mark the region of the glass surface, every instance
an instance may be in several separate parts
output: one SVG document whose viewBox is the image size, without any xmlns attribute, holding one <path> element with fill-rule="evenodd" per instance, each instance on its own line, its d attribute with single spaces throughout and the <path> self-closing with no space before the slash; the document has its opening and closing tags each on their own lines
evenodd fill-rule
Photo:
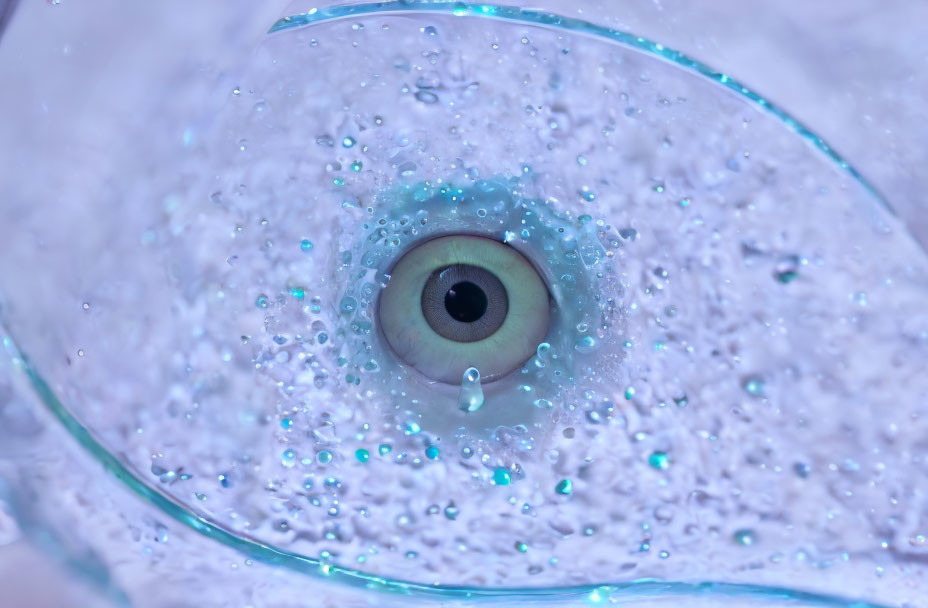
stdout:
<svg viewBox="0 0 928 608">
<path fill-rule="evenodd" d="M 492 5 L 402 2 L 292 11 L 231 31 L 191 19 L 175 50 L 131 40 L 111 73 L 68 72 L 55 98 L 24 90 L 3 120 L 27 123 L 49 103 L 51 117 L 30 139 L 2 144 L 17 169 L 4 175 L 2 301 L 3 340 L 13 381 L 30 386 L 42 408 L 15 398 L 3 409 L 6 502 L 19 527 L 53 547 L 120 602 L 165 606 L 198 592 L 203 601 L 298 606 L 312 592 L 333 602 L 641 603 L 839 605 L 897 605 L 920 596 L 926 551 L 924 362 L 928 359 L 928 257 L 882 197 L 817 135 L 737 81 L 656 42 L 574 18 Z M 378 302 L 400 258 L 425 241 L 450 234 L 481 235 L 506 244 L 530 261 L 551 295 L 546 337 L 514 373 L 470 382 L 442 382 L 404 363 L 384 337 Z"/>
</svg>

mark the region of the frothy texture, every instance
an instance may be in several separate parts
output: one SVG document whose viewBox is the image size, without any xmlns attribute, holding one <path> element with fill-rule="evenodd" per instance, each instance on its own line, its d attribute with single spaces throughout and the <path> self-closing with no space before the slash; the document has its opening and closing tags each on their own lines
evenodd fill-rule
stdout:
<svg viewBox="0 0 928 608">
<path fill-rule="evenodd" d="M 559 29 L 447 15 L 365 15 L 276 33 L 261 44 L 239 82 L 222 84 L 212 102 L 193 102 L 179 115 L 152 110 L 150 127 L 191 136 L 152 144 L 151 157 L 114 159 L 114 181 L 76 208 L 24 222 L 24 229 L 82 233 L 43 254 L 60 275 L 20 295 L 4 284 L 20 345 L 54 387 L 62 402 L 145 481 L 184 506 L 248 539 L 381 577 L 467 586 L 555 586 L 648 578 L 755 582 L 877 596 L 882 575 L 926 558 L 925 450 L 928 341 L 928 261 L 916 243 L 864 187 L 774 116 L 717 84 L 630 48 Z M 544 274 L 556 305 L 545 345 L 514 375 L 483 386 L 484 403 L 473 412 L 461 410 L 461 387 L 433 385 L 394 358 L 377 329 L 376 301 L 398 256 L 425 238 L 459 232 L 485 235 L 516 247 Z M 53 260 L 94 258 L 77 279 Z M 55 325 L 43 347 L 28 329 Z"/>
</svg>

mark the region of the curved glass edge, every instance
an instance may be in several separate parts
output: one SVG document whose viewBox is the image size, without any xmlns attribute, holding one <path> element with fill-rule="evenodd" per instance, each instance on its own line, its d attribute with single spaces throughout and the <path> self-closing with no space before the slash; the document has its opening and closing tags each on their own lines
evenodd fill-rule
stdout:
<svg viewBox="0 0 928 608">
<path fill-rule="evenodd" d="M 84 449 L 103 466 L 104 470 L 122 482 L 133 492 L 179 523 L 238 552 L 248 558 L 267 565 L 286 568 L 294 572 L 353 588 L 440 602 L 459 600 L 506 600 L 510 602 L 548 600 L 583 602 L 595 604 L 614 598 L 636 599 L 661 596 L 711 597 L 720 599 L 751 598 L 762 600 L 780 600 L 830 608 L 891 608 L 885 605 L 785 587 L 712 581 L 696 582 L 681 582 L 650 578 L 637 579 L 624 582 L 545 587 L 476 587 L 420 583 L 380 577 L 299 554 L 244 536 L 239 536 L 217 522 L 191 511 L 180 503 L 145 483 L 138 474 L 105 448 L 99 440 L 67 409 L 17 345 L 4 323 L 0 306 L 0 345 L 8 357 L 15 373 L 23 373 L 28 383 L 53 416 Z"/>
<path fill-rule="evenodd" d="M 554 27 L 610 40 L 642 51 L 692 71 L 729 89 L 778 118 L 791 130 L 810 143 L 855 180 L 887 211 L 895 217 L 899 217 L 895 209 L 877 188 L 820 136 L 786 111 L 732 77 L 678 51 L 643 37 L 586 21 L 533 9 L 501 5 L 468 3 L 451 0 L 393 0 L 386 2 L 343 5 L 311 9 L 307 12 L 281 18 L 270 27 L 269 34 L 343 18 L 379 13 L 426 12 L 446 13 L 460 17 L 482 17 L 542 26 Z"/>
</svg>

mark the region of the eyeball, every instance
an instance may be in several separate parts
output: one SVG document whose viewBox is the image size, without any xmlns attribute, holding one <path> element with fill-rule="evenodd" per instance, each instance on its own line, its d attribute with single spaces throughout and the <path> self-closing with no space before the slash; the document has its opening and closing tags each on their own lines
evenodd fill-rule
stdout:
<svg viewBox="0 0 928 608">
<path fill-rule="evenodd" d="M 384 339 L 398 358 L 431 380 L 449 384 L 460 383 L 463 373 L 471 367 L 477 368 L 485 382 L 500 378 L 514 371 L 532 356 L 548 332 L 551 306 L 548 288 L 530 261 L 512 247 L 487 237 L 468 235 L 453 235 L 433 239 L 410 250 L 393 266 L 390 279 L 381 296 L 379 307 L 380 326 Z"/>
</svg>

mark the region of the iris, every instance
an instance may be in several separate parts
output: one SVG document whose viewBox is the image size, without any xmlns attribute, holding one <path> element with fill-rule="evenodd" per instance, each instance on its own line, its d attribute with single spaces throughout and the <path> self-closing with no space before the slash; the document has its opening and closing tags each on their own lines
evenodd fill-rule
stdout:
<svg viewBox="0 0 928 608">
<path fill-rule="evenodd" d="M 430 240 L 412 249 L 397 262 L 390 273 L 391 277 L 381 296 L 379 307 L 379 319 L 384 338 L 398 358 L 433 380 L 450 384 L 459 383 L 463 372 L 470 367 L 478 368 L 484 381 L 491 381 L 511 373 L 531 357 L 548 332 L 551 304 L 547 286 L 529 260 L 512 247 L 487 237 L 468 235 L 449 235 Z"/>
</svg>

